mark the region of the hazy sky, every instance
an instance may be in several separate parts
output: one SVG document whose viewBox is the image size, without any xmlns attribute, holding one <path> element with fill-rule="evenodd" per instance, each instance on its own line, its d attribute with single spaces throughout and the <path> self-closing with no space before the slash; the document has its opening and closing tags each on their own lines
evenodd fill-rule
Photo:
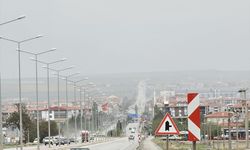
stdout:
<svg viewBox="0 0 250 150">
<path fill-rule="evenodd" d="M 208 0 L 210 1 L 192 0 L 106 0 L 0 0 L 0 23 L 24 14 L 26 14 L 26 19 L 0 27 L 0 36 L 21 40 L 41 34 L 45 37 L 22 45 L 22 49 L 36 52 L 45 50 L 56 47 L 57 51 L 40 57 L 41 60 L 49 61 L 53 61 L 63 57 L 68 58 L 67 62 L 54 65 L 55 68 L 61 68 L 73 65 L 77 67 L 70 72 L 80 71 L 83 74 L 132 72 L 170 71 L 175 70 L 204 70 L 208 69 L 229 70 L 250 70 L 250 1 L 232 0 Z M 6 78 L 10 78 L 17 77 L 17 58 L 16 45 L 5 41 L 0 41 L 1 68 L 2 76 Z M 29 60 L 30 55 L 22 54 L 22 77 L 30 77 L 34 76 L 34 62 Z M 40 64 L 39 71 L 40 76 L 45 76 L 45 73 Z"/>
</svg>

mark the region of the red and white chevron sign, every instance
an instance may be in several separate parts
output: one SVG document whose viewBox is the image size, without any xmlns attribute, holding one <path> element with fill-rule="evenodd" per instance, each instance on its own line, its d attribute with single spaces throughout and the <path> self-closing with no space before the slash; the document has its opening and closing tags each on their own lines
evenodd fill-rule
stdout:
<svg viewBox="0 0 250 150">
<path fill-rule="evenodd" d="M 200 105 L 199 94 L 197 93 L 189 93 L 187 94 L 188 106 L 188 140 L 191 141 L 199 141 L 200 139 Z"/>
</svg>

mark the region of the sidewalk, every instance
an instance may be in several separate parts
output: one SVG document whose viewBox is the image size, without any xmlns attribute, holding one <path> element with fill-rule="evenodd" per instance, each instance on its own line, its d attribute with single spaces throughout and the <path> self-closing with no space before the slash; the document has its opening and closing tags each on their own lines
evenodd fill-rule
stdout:
<svg viewBox="0 0 250 150">
<path fill-rule="evenodd" d="M 152 139 L 155 137 L 150 136 L 144 140 L 143 143 L 142 149 L 145 150 L 162 150 L 159 146 L 152 142 Z"/>
</svg>

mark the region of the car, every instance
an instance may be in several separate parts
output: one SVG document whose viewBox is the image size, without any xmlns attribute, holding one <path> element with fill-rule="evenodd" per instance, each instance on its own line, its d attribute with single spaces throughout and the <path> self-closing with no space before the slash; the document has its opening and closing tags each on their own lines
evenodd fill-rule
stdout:
<svg viewBox="0 0 250 150">
<path fill-rule="evenodd" d="M 224 139 L 220 136 L 216 136 L 212 138 L 215 140 L 219 140 Z"/>
<path fill-rule="evenodd" d="M 49 137 L 45 137 L 43 140 L 43 142 L 45 145 L 49 144 L 49 141 L 52 146 L 54 143 L 54 138 L 52 137 L 51 136 L 49 140 Z"/>
<path fill-rule="evenodd" d="M 182 140 L 182 137 L 181 137 L 177 135 L 171 135 L 170 137 L 169 135 L 169 140 Z"/>
<path fill-rule="evenodd" d="M 60 137 L 55 137 L 54 140 L 54 144 L 55 142 L 56 146 L 60 144 L 60 145 L 64 145 L 65 143 L 64 142 L 64 138 L 62 137 L 58 138 Z"/>
<path fill-rule="evenodd" d="M 36 137 L 33 142 L 33 144 L 37 144 L 38 143 L 38 139 Z"/>
<path fill-rule="evenodd" d="M 221 137 L 222 139 L 227 140 L 229 139 L 229 135 L 228 134 L 224 135 L 222 133 Z"/>
<path fill-rule="evenodd" d="M 73 142 L 74 143 L 75 142 L 75 138 L 71 138 L 68 140 L 72 143 Z"/>
<path fill-rule="evenodd" d="M 64 141 L 64 144 L 70 144 L 70 142 L 71 144 L 70 139 L 64 138 L 61 139 Z"/>
<path fill-rule="evenodd" d="M 127 138 L 130 140 L 134 140 L 135 139 L 134 135 L 131 135 Z"/>
<path fill-rule="evenodd" d="M 132 127 L 131 133 L 135 133 L 135 129 L 133 128 Z"/>
</svg>

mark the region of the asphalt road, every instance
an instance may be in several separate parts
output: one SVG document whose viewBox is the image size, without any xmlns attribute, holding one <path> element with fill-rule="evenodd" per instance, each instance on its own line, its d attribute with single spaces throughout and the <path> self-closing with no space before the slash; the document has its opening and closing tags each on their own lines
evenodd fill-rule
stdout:
<svg viewBox="0 0 250 150">
<path fill-rule="evenodd" d="M 126 137 L 121 138 L 111 141 L 103 143 L 96 144 L 85 146 L 82 147 L 84 148 L 90 148 L 90 150 L 137 150 L 135 149 L 139 146 L 138 139 L 139 124 L 137 123 L 131 123 L 127 125 L 126 130 Z M 129 140 L 128 138 L 130 135 L 134 135 L 135 139 L 133 140 Z M 133 129 L 135 132 L 136 133 L 131 132 Z"/>
<path fill-rule="evenodd" d="M 135 138 L 134 142 L 133 140 L 129 141 L 127 137 L 123 137 L 125 138 L 118 139 L 113 141 L 102 143 L 86 146 L 83 147 L 86 148 L 86 147 L 90 149 L 91 150 L 135 150 L 138 145 L 138 142 Z"/>
</svg>

